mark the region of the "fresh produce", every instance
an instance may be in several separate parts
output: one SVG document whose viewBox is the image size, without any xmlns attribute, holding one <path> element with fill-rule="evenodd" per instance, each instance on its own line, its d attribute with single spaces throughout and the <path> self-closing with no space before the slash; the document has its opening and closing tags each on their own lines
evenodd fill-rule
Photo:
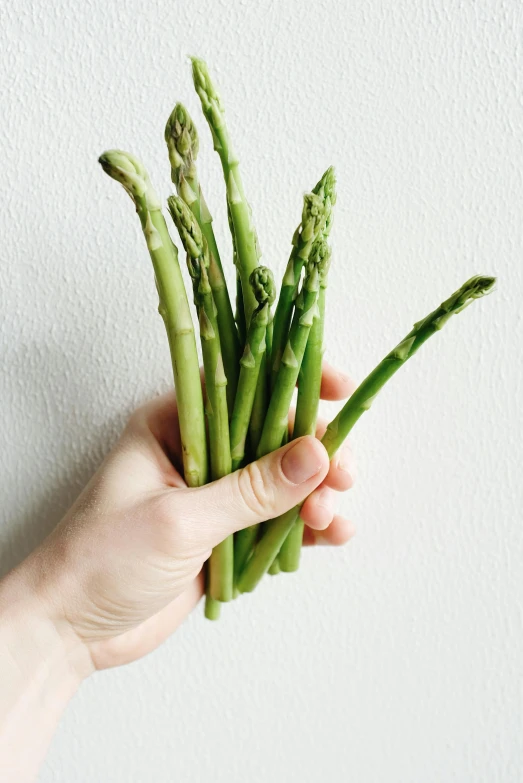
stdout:
<svg viewBox="0 0 523 783">
<path fill-rule="evenodd" d="M 105 172 L 123 186 L 135 204 L 153 266 L 161 314 L 166 326 L 178 403 L 185 480 L 192 488 L 219 478 L 280 447 L 288 439 L 315 434 L 320 394 L 327 281 L 332 254 L 329 242 L 336 199 L 335 171 L 331 166 L 304 199 L 300 223 L 294 235 L 274 314 L 271 309 L 277 295 L 272 271 L 259 263 L 261 254 L 249 204 L 246 199 L 237 156 L 227 127 L 222 102 L 204 61 L 192 57 L 193 80 L 223 171 L 231 244 L 226 250 L 236 269 L 236 312 L 234 316 L 221 257 L 196 167 L 199 144 L 197 130 L 185 107 L 177 103 L 167 122 L 164 135 L 167 145 L 172 178 L 177 194 L 167 198 L 167 205 L 185 251 L 192 287 L 203 361 L 206 394 L 202 393 L 194 326 L 176 250 L 165 222 L 160 201 L 141 162 L 132 155 L 115 149 L 104 153 L 99 160 Z M 215 547 L 208 562 L 205 613 L 209 619 L 218 619 L 222 603 L 254 589 L 264 575 L 298 570 L 304 526 L 298 506 L 268 523 L 243 530 Z M 328 426 L 322 441 L 331 459 L 365 410 L 369 409 L 379 391 L 398 369 L 454 315 L 493 289 L 494 277 L 475 276 L 415 326 L 399 344 L 372 370 Z M 293 429 L 289 433 L 289 408 L 298 383 L 297 405 Z"/>
<path fill-rule="evenodd" d="M 197 175 L 196 162 L 199 146 L 197 131 L 186 109 L 178 102 L 167 122 L 164 135 L 167 146 L 171 168 L 171 178 L 179 195 L 191 210 L 205 239 L 208 250 L 208 277 L 217 311 L 216 315 L 222 348 L 223 363 L 227 379 L 227 397 L 229 410 L 232 410 L 239 373 L 240 344 L 217 245 L 212 224 L 212 217 L 206 205 Z"/>
</svg>

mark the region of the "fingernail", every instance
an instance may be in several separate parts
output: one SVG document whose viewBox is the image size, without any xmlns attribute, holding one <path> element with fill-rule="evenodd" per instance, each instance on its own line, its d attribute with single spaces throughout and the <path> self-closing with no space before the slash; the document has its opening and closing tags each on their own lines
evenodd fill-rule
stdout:
<svg viewBox="0 0 523 783">
<path fill-rule="evenodd" d="M 307 439 L 303 441 L 299 441 L 289 450 L 284 454 L 281 465 L 282 470 L 287 479 L 294 484 L 301 484 L 307 481 L 317 474 L 321 470 L 322 462 L 312 445 Z"/>
</svg>

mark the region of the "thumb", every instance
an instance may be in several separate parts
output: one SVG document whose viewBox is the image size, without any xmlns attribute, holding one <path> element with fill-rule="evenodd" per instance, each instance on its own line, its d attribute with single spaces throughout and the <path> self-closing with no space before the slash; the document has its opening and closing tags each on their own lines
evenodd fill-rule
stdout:
<svg viewBox="0 0 523 783">
<path fill-rule="evenodd" d="M 208 544 L 214 546 L 233 532 L 278 516 L 302 501 L 318 486 L 328 473 L 329 459 L 326 450 L 319 440 L 310 435 L 295 440 L 276 451 L 221 479 L 200 488 L 176 490 L 178 508 L 186 522 L 191 525 L 192 535 L 200 535 Z"/>
</svg>

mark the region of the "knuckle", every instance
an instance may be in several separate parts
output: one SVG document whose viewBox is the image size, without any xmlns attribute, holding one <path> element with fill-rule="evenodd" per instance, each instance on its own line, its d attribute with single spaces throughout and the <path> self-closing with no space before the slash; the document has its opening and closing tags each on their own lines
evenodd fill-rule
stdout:
<svg viewBox="0 0 523 783">
<path fill-rule="evenodd" d="M 243 502 L 248 509 L 252 513 L 257 516 L 267 518 L 271 517 L 271 510 L 273 503 L 273 492 L 265 474 L 256 461 L 246 466 L 243 470 L 238 472 L 238 489 Z"/>
</svg>

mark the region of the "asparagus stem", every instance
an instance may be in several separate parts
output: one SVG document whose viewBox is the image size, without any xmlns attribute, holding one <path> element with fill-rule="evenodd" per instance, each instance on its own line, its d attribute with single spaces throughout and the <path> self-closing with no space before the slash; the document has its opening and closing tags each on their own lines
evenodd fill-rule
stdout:
<svg viewBox="0 0 523 783">
<path fill-rule="evenodd" d="M 235 318 L 241 347 L 245 345 L 246 337 L 246 327 L 244 306 L 241 280 L 238 270 L 236 276 L 236 311 Z"/>
<path fill-rule="evenodd" d="M 134 202 L 139 218 L 153 265 L 159 298 L 159 311 L 164 321 L 170 348 L 179 412 L 179 422 L 182 445 L 184 473 L 185 480 L 190 487 L 200 486 L 208 481 L 207 451 L 203 401 L 193 323 L 178 260 L 178 253 L 170 237 L 161 209 L 160 203 L 143 164 L 129 153 L 117 150 L 109 150 L 100 155 L 99 162 L 106 173 L 121 184 Z"/>
<path fill-rule="evenodd" d="M 167 122 L 164 135 L 168 150 L 171 167 L 171 177 L 178 193 L 193 213 L 205 238 L 209 252 L 209 279 L 217 311 L 217 319 L 224 366 L 228 382 L 227 389 L 228 409 L 232 412 L 239 372 L 240 343 L 214 232 L 211 215 L 204 199 L 197 173 L 196 162 L 199 146 L 199 141 L 196 129 L 190 115 L 182 104 L 177 103 Z"/>
<path fill-rule="evenodd" d="M 209 588 L 207 588 L 205 599 L 204 615 L 206 619 L 216 621 L 220 618 L 221 610 L 221 603 L 213 598 L 210 594 Z"/>
<path fill-rule="evenodd" d="M 266 349 L 266 330 L 269 319 L 270 306 L 274 300 L 275 292 L 273 273 L 267 268 L 259 265 L 251 275 L 250 280 L 258 305 L 252 316 L 248 332 L 244 351 L 240 364 L 241 365 L 238 385 L 230 425 L 230 433 L 232 465 L 234 471 L 244 463 L 246 438 L 248 430 L 262 358 Z"/>
<path fill-rule="evenodd" d="M 269 575 L 275 575 L 279 574 L 282 569 L 281 570 L 280 563 L 280 558 L 277 556 L 268 570 Z"/>
<path fill-rule="evenodd" d="M 227 381 L 224 370 L 215 305 L 208 275 L 209 265 L 209 255 L 206 242 L 195 218 L 183 200 L 176 195 L 168 198 L 169 209 L 187 253 L 187 262 L 193 285 L 195 304 L 198 312 L 206 391 L 206 411 L 208 423 L 212 481 L 231 473 L 231 457 L 226 389 Z M 231 535 L 213 549 L 209 567 L 210 596 L 216 600 L 227 601 L 232 600 L 233 580 L 233 538 Z"/>
<path fill-rule="evenodd" d="M 330 250 L 324 239 L 315 242 L 309 256 L 306 268 L 306 273 L 301 292 L 298 298 L 286 348 L 283 354 L 264 424 L 257 455 L 262 456 L 280 447 L 288 427 L 288 412 L 313 320 L 317 312 L 317 303 L 321 276 L 326 273 L 330 257 Z"/>
<path fill-rule="evenodd" d="M 262 362 L 266 349 L 266 330 L 270 312 L 270 308 L 275 296 L 274 280 L 271 271 L 266 267 L 258 266 L 251 275 L 250 282 L 259 306 L 252 315 L 241 365 L 240 375 L 230 427 L 232 466 L 233 471 L 245 463 L 246 440 L 259 379 Z M 236 533 L 234 547 L 235 579 L 239 574 L 251 552 L 257 533 L 257 526 L 252 526 Z"/>
<path fill-rule="evenodd" d="M 302 268 L 306 263 L 314 241 L 322 231 L 326 239 L 330 230 L 332 207 L 336 201 L 334 168 L 330 167 L 315 186 L 311 194 L 305 197 L 301 223 L 296 230 L 292 241 L 293 246 L 283 279 L 274 319 L 274 333 L 271 357 L 271 388 L 274 387 L 283 352 L 286 346 L 292 317 L 293 305 L 297 295 Z"/>
<path fill-rule="evenodd" d="M 437 308 L 422 320 L 416 323 L 413 328 L 402 340 L 363 381 L 329 425 L 322 441 L 331 459 L 363 413 L 370 408 L 377 394 L 390 378 L 412 357 L 422 344 L 445 325 L 452 315 L 458 314 L 468 305 L 491 291 L 496 278 L 483 276 L 474 276 Z M 266 525 L 265 532 L 237 582 L 237 586 L 240 592 L 251 592 L 271 566 L 288 534 L 299 516 L 300 504 Z"/>
<path fill-rule="evenodd" d="M 237 267 L 241 277 L 246 321 L 248 325 L 252 313 L 256 307 L 256 302 L 249 284 L 249 278 L 259 259 L 259 249 L 256 232 L 253 225 L 250 207 L 246 199 L 239 169 L 239 161 L 232 147 L 221 100 L 217 90 L 211 79 L 206 63 L 199 58 L 192 58 L 192 70 L 194 85 L 200 99 L 204 115 L 209 125 L 213 139 L 214 147 L 220 158 L 227 190 L 227 200 L 234 232 L 237 256 Z"/>
<path fill-rule="evenodd" d="M 315 435 L 320 396 L 322 369 L 323 341 L 327 276 L 326 272 L 321 278 L 318 300 L 318 314 L 312 325 L 299 375 L 296 414 L 293 433 L 293 439 L 307 435 Z M 299 518 L 288 535 L 279 553 L 279 569 L 284 572 L 292 572 L 298 570 L 299 566 L 304 527 L 303 521 Z"/>
</svg>

